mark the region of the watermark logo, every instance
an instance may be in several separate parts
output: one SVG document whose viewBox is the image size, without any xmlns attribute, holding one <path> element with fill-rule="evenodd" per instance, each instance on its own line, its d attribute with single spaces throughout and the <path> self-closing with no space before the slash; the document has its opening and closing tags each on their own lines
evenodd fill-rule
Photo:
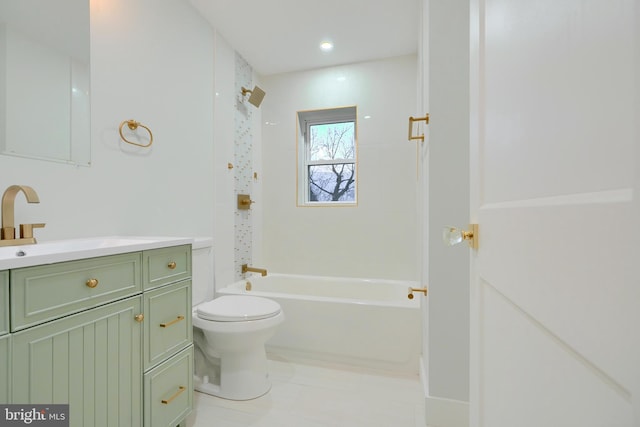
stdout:
<svg viewBox="0 0 640 427">
<path fill-rule="evenodd" d="M 69 427 L 69 404 L 63 404 L 35 405 L 7 404 L 0 404 L 0 427 L 30 426 L 47 427 Z"/>
</svg>

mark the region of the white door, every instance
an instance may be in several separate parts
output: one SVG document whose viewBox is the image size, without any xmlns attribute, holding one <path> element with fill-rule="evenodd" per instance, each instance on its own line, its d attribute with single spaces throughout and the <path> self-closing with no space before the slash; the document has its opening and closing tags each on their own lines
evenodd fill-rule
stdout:
<svg viewBox="0 0 640 427">
<path fill-rule="evenodd" d="M 632 0 L 471 0 L 471 152 L 472 222 L 479 223 L 479 249 L 472 257 L 471 304 L 471 426 L 489 427 L 597 427 L 640 426 L 640 240 L 637 235 L 640 218 L 639 200 L 640 104 L 640 1 Z"/>
</svg>

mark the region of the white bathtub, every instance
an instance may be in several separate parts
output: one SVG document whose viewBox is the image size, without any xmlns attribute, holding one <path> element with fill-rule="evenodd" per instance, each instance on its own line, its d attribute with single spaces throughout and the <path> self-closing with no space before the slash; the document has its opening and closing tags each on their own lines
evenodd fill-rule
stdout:
<svg viewBox="0 0 640 427">
<path fill-rule="evenodd" d="M 262 296 L 278 301 L 285 314 L 285 321 L 267 344 L 267 351 L 273 355 L 294 358 L 300 358 L 407 374 L 417 374 L 421 344 L 420 298 L 408 299 L 408 288 L 417 286 L 416 282 L 274 274 L 270 273 L 264 277 L 257 275 L 218 290 L 218 295 L 239 294 Z"/>
</svg>

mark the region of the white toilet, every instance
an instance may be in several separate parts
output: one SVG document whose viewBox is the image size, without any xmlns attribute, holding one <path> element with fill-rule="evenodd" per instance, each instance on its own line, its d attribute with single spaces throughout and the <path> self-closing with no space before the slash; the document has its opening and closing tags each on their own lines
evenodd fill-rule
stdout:
<svg viewBox="0 0 640 427">
<path fill-rule="evenodd" d="M 213 274 L 212 251 L 210 241 L 198 239 L 193 245 L 192 259 L 193 281 L 192 285 L 193 305 L 192 317 L 194 329 L 195 363 L 194 384 L 195 390 L 223 398 L 235 400 L 248 400 L 262 396 L 270 390 L 271 386 L 268 376 L 265 343 L 275 332 L 278 325 L 284 321 L 284 315 L 278 303 L 266 298 L 241 295 L 228 295 L 213 299 Z"/>
</svg>

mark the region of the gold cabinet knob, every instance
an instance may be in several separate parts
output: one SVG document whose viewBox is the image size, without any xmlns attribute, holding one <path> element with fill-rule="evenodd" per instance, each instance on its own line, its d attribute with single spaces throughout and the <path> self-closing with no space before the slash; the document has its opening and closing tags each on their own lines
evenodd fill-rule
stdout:
<svg viewBox="0 0 640 427">
<path fill-rule="evenodd" d="M 173 270 L 174 269 L 175 269 L 177 265 L 176 262 L 172 262 L 174 261 L 170 262 L 169 262 L 167 266 L 168 268 Z"/>
<path fill-rule="evenodd" d="M 94 278 L 93 278 L 86 281 L 86 286 L 90 288 L 94 288 L 97 287 L 98 283 L 99 283 L 98 279 Z"/>
<path fill-rule="evenodd" d="M 144 319 L 144 314 L 141 313 L 136 315 L 135 314 L 134 319 L 138 322 L 142 322 Z"/>
</svg>

